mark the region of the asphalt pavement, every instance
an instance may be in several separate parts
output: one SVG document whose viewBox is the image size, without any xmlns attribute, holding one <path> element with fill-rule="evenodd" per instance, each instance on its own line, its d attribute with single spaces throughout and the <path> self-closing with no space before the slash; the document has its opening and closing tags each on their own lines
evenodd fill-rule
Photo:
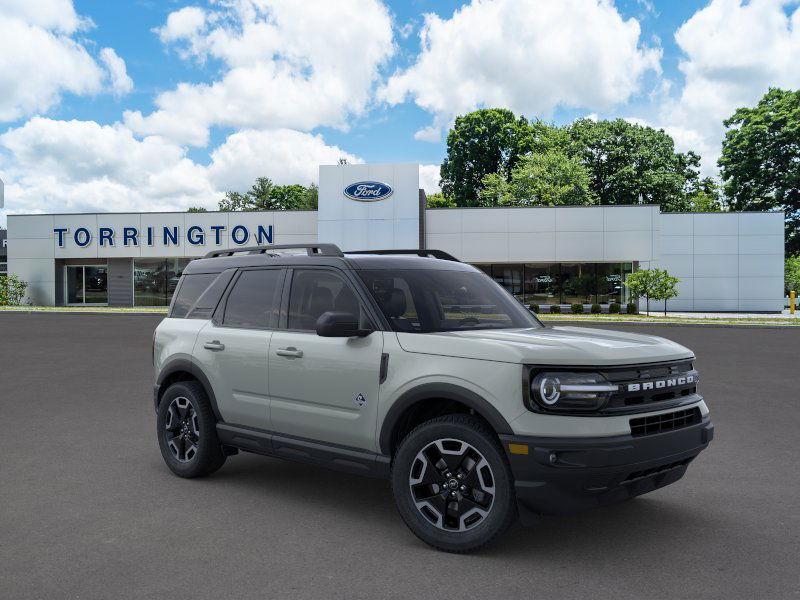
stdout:
<svg viewBox="0 0 800 600">
<path fill-rule="evenodd" d="M 217 474 L 202 480 L 182 480 L 170 474 L 158 453 L 152 404 L 151 335 L 161 316 L 0 313 L 0 598 L 160 598 L 326 598 L 524 599 L 585 598 L 800 598 L 800 393 L 798 363 L 800 329 L 633 325 L 602 327 L 663 335 L 694 349 L 717 437 L 677 484 L 625 503 L 566 518 L 544 518 L 535 529 L 516 526 L 489 549 L 467 556 L 444 554 L 426 547 L 407 530 L 395 510 L 387 482 L 246 454 L 232 457 Z"/>
</svg>

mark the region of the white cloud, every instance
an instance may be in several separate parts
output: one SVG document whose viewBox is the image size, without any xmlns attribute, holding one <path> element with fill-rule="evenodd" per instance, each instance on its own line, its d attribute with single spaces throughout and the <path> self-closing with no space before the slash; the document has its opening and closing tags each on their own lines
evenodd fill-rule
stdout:
<svg viewBox="0 0 800 600">
<path fill-rule="evenodd" d="M 205 26 L 206 20 L 206 13 L 202 8 L 194 6 L 188 6 L 168 14 L 166 25 L 156 29 L 160 39 L 164 43 L 168 43 L 195 39 L 199 34 L 201 29 Z"/>
<path fill-rule="evenodd" d="M 63 93 L 94 94 L 104 91 L 104 80 L 109 79 L 115 93 L 121 93 L 130 82 L 125 71 L 125 63 L 110 49 L 104 50 L 101 57 L 107 68 L 107 73 L 90 54 L 83 41 L 77 38 L 77 34 L 91 23 L 76 14 L 71 0 L 45 0 L 34 2 L 27 0 L 1 0 L 0 5 L 0 81 L 0 121 L 12 121 L 32 114 L 46 112 L 58 103 Z"/>
<path fill-rule="evenodd" d="M 714 174 L 724 132 L 722 121 L 732 115 L 738 107 L 754 105 L 769 87 L 784 87 L 796 89 L 800 84 L 800 8 L 794 8 L 795 0 L 716 0 L 695 13 L 675 34 L 676 41 L 685 55 L 678 66 L 686 79 L 678 98 L 664 102 L 656 119 L 675 139 L 680 150 L 697 150 L 703 158 L 703 174 Z"/>
<path fill-rule="evenodd" d="M 27 22 L 28 24 L 67 34 L 73 33 L 81 27 L 90 23 L 87 19 L 79 17 L 75 11 L 71 0 L 1 0 L 0 5 L 0 14 Z"/>
<path fill-rule="evenodd" d="M 363 162 L 360 158 L 344 151 L 338 147 L 327 145 L 321 136 L 287 129 L 272 130 L 246 130 L 233 134 L 219 147 L 212 152 L 208 175 L 211 182 L 219 189 L 247 190 L 257 176 L 269 176 L 276 184 L 289 184 L 296 183 L 307 185 L 318 180 L 318 165 L 336 164 L 339 158 L 346 158 L 348 163 L 354 164 Z"/>
<path fill-rule="evenodd" d="M 441 192 L 440 183 L 440 165 L 436 164 L 421 164 L 419 168 L 419 176 L 420 186 L 428 195 Z"/>
<path fill-rule="evenodd" d="M 165 26 L 158 30 L 160 39 L 175 46 L 181 56 L 203 61 L 210 58 L 220 61 L 225 66 L 221 78 L 211 83 L 183 83 L 155 98 L 157 110 L 148 116 L 136 111 L 124 113 L 125 123 L 138 133 L 165 135 L 178 142 L 201 146 L 207 145 L 209 128 L 213 126 L 261 129 L 290 128 L 308 131 L 321 125 L 347 129 L 349 118 L 363 113 L 369 103 L 379 67 L 393 52 L 391 17 L 380 0 L 355 0 L 345 3 L 317 0 L 302 2 L 291 0 L 241 0 L 234 3 L 218 3 L 212 11 L 204 12 L 195 7 L 184 8 L 170 15 Z"/>
<path fill-rule="evenodd" d="M 422 50 L 416 62 L 408 69 L 394 73 L 380 93 L 381 98 L 394 105 L 410 98 L 419 106 L 435 115 L 433 126 L 418 132 L 417 139 L 438 140 L 432 129 L 442 129 L 456 115 L 483 106 L 503 106 L 525 114 L 546 115 L 558 106 L 604 110 L 625 102 L 639 90 L 643 75 L 649 71 L 660 72 L 661 49 L 649 48 L 641 43 L 639 22 L 635 19 L 624 20 L 609 0 L 474 0 L 447 19 L 428 13 L 420 33 Z"/>
<path fill-rule="evenodd" d="M 93 121 L 64 121 L 35 117 L 20 127 L 9 130 L 0 136 L 0 148 L 5 149 L 6 160 L 0 164 L 0 176 L 7 184 L 5 213 L 184 210 L 195 205 L 215 208 L 227 189 L 246 191 L 257 176 L 267 176 L 277 183 L 298 183 L 306 185 L 317 181 L 319 164 L 334 164 L 342 156 L 352 163 L 363 162 L 360 158 L 324 142 L 321 136 L 289 130 L 244 131 L 233 134 L 211 153 L 210 165 L 202 165 L 187 157 L 185 148 L 158 136 L 151 136 L 139 139 L 124 125 L 103 126 Z"/>
<path fill-rule="evenodd" d="M 128 76 L 125 62 L 116 53 L 112 48 L 103 48 L 100 53 L 100 57 L 105 65 L 109 75 L 112 90 L 117 95 L 123 95 L 129 93 L 133 88 L 133 80 Z"/>
</svg>

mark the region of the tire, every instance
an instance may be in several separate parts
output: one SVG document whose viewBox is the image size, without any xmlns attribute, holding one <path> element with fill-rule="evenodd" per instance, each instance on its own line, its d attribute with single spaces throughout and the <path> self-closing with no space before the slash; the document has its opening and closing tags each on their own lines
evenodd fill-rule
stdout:
<svg viewBox="0 0 800 600">
<path fill-rule="evenodd" d="M 405 523 L 419 539 L 439 550 L 456 553 L 464 553 L 477 550 L 500 536 L 516 519 L 517 512 L 513 478 L 507 459 L 495 435 L 483 421 L 473 416 L 457 414 L 439 417 L 419 425 L 403 439 L 394 457 L 391 478 L 393 495 L 399 512 Z"/>
<path fill-rule="evenodd" d="M 162 457 L 169 468 L 175 475 L 186 478 L 192 478 L 206 476 L 218 470 L 224 463 L 226 458 L 216 432 L 216 421 L 206 393 L 202 385 L 195 381 L 186 381 L 173 384 L 164 392 L 157 411 L 157 435 Z"/>
</svg>

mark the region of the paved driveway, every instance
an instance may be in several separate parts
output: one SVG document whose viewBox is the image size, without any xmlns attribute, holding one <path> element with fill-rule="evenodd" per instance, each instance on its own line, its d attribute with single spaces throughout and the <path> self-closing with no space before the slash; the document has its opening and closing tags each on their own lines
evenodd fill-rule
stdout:
<svg viewBox="0 0 800 600">
<path fill-rule="evenodd" d="M 0 598 L 439 598 L 443 599 L 604 598 L 800 598 L 800 398 L 796 352 L 800 334 L 796 329 L 616 326 L 621 329 L 662 334 L 694 348 L 716 427 L 716 439 L 679 483 L 633 501 L 569 518 L 547 518 L 535 529 L 514 528 L 498 544 L 475 556 L 442 555 L 421 544 L 404 526 L 394 509 L 388 483 L 250 455 L 235 456 L 212 478 L 188 481 L 171 476 L 162 463 L 155 439 L 151 394 L 150 342 L 158 316 L 0 313 Z"/>
</svg>

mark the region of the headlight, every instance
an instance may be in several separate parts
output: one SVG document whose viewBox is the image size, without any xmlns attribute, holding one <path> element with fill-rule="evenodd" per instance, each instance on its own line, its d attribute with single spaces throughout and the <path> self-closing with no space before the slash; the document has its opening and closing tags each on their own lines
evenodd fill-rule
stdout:
<svg viewBox="0 0 800 600">
<path fill-rule="evenodd" d="M 531 382 L 531 398 L 542 408 L 546 410 L 583 410 L 590 411 L 597 410 L 603 407 L 613 392 L 618 391 L 618 386 L 609 382 L 605 377 L 598 373 L 542 372 L 535 376 Z"/>
</svg>

